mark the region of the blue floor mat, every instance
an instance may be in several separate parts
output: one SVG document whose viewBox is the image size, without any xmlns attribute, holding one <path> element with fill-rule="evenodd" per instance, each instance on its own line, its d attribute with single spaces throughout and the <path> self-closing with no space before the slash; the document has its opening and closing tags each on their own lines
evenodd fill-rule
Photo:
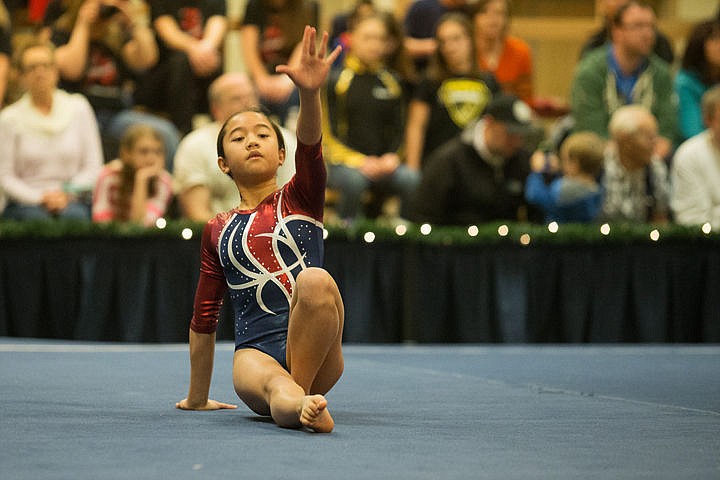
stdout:
<svg viewBox="0 0 720 480">
<path fill-rule="evenodd" d="M 96 344 L 0 338 L 0 476 L 4 479 L 187 479 L 203 478 L 352 479 L 549 479 L 602 478 L 703 479 L 720 478 L 720 346 L 461 346 L 345 345 L 346 369 L 343 378 L 328 396 L 337 429 L 329 436 L 283 429 L 241 405 L 236 411 L 182 412 L 172 406 L 186 394 L 188 375 L 187 345 Z M 237 403 L 231 382 L 232 344 L 220 343 L 217 352 L 211 397 Z"/>
</svg>

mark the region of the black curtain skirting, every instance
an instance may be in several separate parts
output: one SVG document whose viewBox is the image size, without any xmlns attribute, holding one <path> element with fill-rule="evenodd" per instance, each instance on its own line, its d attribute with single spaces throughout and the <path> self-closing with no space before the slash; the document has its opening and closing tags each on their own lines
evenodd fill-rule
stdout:
<svg viewBox="0 0 720 480">
<path fill-rule="evenodd" d="M 534 246 L 502 245 L 449 246 L 394 242 L 342 241 L 326 241 L 325 265 L 339 285 L 346 307 L 345 342 L 466 342 L 495 343 L 720 342 L 720 252 L 711 244 L 680 244 Z M 78 239 L 29 239 L 0 241 L 0 336 L 139 342 L 185 342 L 187 337 L 199 264 L 199 241 L 163 238 L 86 238 Z M 233 328 L 230 309 L 224 306 L 217 338 L 232 340 Z"/>
</svg>

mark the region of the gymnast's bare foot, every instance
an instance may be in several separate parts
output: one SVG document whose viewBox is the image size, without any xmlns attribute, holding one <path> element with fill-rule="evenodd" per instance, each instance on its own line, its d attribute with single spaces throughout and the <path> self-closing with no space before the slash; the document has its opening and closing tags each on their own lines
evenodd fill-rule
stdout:
<svg viewBox="0 0 720 480">
<path fill-rule="evenodd" d="M 327 408 L 327 400 L 321 395 L 308 395 L 303 398 L 301 406 L 300 419 L 302 425 L 315 431 L 321 433 L 328 433 L 332 431 L 334 427 L 334 422 Z"/>
</svg>

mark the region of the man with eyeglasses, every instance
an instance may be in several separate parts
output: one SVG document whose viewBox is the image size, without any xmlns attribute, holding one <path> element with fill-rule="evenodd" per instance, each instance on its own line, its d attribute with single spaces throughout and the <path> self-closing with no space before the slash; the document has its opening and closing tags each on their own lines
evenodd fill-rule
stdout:
<svg viewBox="0 0 720 480">
<path fill-rule="evenodd" d="M 571 112 L 575 122 L 575 131 L 589 130 L 607 138 L 610 118 L 614 111 L 624 105 L 639 104 L 649 109 L 658 121 L 659 137 L 656 143 L 655 154 L 667 159 L 672 150 L 672 142 L 676 134 L 676 115 L 677 103 L 673 91 L 672 76 L 668 64 L 652 52 L 655 44 L 656 18 L 654 12 L 647 3 L 637 0 L 632 0 L 618 9 L 611 25 L 611 42 L 588 53 L 577 66 L 571 89 Z"/>
<path fill-rule="evenodd" d="M 582 47 L 580 56 L 581 58 L 586 54 L 596 48 L 601 46 L 610 41 L 610 33 L 612 21 L 619 8 L 627 3 L 629 0 L 602 0 L 600 3 L 600 9 L 604 19 L 602 27 L 588 38 Z M 662 32 L 656 29 L 655 34 L 656 38 L 653 50 L 655 54 L 670 64 L 674 62 L 674 54 L 673 47 L 669 38 Z"/>
</svg>

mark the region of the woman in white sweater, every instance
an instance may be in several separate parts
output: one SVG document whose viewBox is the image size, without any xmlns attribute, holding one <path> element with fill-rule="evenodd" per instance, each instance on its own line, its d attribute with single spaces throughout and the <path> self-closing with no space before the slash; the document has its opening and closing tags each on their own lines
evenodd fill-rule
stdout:
<svg viewBox="0 0 720 480">
<path fill-rule="evenodd" d="M 57 88 L 59 77 L 52 46 L 42 43 L 30 43 L 19 54 L 17 63 L 26 92 L 18 101 L 0 111 L 0 187 L 8 199 L 3 218 L 18 220 L 60 218 L 90 219 L 90 212 L 86 194 L 91 191 L 103 162 L 102 148 L 95 116 L 87 100 L 81 95 L 68 93 Z"/>
</svg>

